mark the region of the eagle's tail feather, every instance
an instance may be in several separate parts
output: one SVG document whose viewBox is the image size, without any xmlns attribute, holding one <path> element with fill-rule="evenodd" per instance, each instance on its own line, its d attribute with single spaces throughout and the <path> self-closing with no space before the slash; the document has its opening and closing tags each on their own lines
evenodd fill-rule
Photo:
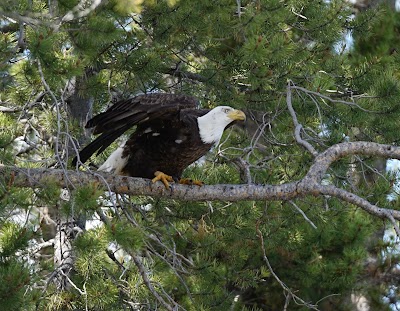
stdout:
<svg viewBox="0 0 400 311">
<path fill-rule="evenodd" d="M 131 125 L 126 125 L 116 130 L 111 132 L 105 132 L 103 133 L 79 152 L 79 159 L 81 163 L 86 162 L 97 150 L 97 155 L 106 149 L 110 144 L 127 130 Z M 72 161 L 72 166 L 76 166 L 78 158 L 74 157 Z"/>
</svg>

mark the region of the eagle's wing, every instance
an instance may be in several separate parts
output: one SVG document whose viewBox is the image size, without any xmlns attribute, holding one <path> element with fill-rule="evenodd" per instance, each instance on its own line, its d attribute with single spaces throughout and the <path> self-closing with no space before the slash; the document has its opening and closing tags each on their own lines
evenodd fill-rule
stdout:
<svg viewBox="0 0 400 311">
<path fill-rule="evenodd" d="M 150 121 L 155 121 L 158 119 L 167 119 L 179 115 L 179 110 L 190 108 L 198 108 L 198 100 L 191 96 L 175 94 L 157 93 L 140 95 L 130 99 L 120 101 L 113 105 L 106 111 L 96 116 L 87 122 L 86 128 L 94 128 L 93 134 L 102 134 L 79 152 L 79 160 L 83 163 L 89 159 L 91 155 L 97 151 L 98 154 L 105 150 L 109 145 L 131 127 Z M 72 162 L 74 166 L 77 162 L 77 157 L 75 157 Z"/>
</svg>

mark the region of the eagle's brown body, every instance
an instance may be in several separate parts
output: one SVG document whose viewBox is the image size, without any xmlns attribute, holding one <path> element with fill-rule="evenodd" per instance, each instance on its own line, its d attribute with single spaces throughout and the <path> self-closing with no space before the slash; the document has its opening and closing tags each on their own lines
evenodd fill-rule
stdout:
<svg viewBox="0 0 400 311">
<path fill-rule="evenodd" d="M 197 116 L 201 116 L 208 112 L 207 110 L 184 109 L 167 119 L 162 119 L 152 122 L 147 122 L 138 126 L 134 134 L 131 135 L 124 148 L 123 157 L 128 157 L 130 159 L 121 173 L 131 176 L 147 178 L 154 178 L 154 171 L 161 171 L 168 175 L 172 176 L 175 180 L 179 180 L 185 168 L 208 152 L 213 144 L 204 144 L 201 140 L 199 133 L 197 122 Z"/>
<path fill-rule="evenodd" d="M 183 95 L 157 93 L 137 96 L 131 99 L 120 101 L 107 110 L 88 121 L 86 128 L 94 127 L 94 134 L 101 134 L 79 153 L 79 159 L 83 164 L 94 152 L 100 153 L 106 149 L 112 142 L 130 128 L 136 125 L 136 128 L 120 151 L 113 156 L 105 170 L 115 169 L 120 174 L 136 177 L 153 178 L 156 171 L 160 171 L 179 180 L 185 168 L 208 152 L 214 143 L 218 142 L 225 127 L 235 120 L 236 115 L 227 119 L 227 113 L 239 112 L 238 120 L 243 120 L 245 114 L 229 107 L 222 106 L 212 113 L 206 109 L 198 109 L 198 102 L 194 97 Z M 77 164 L 77 158 L 74 158 L 73 165 Z"/>
</svg>

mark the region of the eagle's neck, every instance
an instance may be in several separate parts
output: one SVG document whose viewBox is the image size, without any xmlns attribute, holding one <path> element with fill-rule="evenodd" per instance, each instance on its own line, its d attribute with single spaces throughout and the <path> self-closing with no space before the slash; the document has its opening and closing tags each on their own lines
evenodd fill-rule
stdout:
<svg viewBox="0 0 400 311">
<path fill-rule="evenodd" d="M 222 136 L 224 130 L 226 126 L 230 123 L 224 118 L 218 118 L 218 114 L 217 116 L 212 110 L 206 114 L 202 116 L 197 118 L 198 125 L 200 137 L 203 143 L 208 144 L 218 144 Z"/>
</svg>

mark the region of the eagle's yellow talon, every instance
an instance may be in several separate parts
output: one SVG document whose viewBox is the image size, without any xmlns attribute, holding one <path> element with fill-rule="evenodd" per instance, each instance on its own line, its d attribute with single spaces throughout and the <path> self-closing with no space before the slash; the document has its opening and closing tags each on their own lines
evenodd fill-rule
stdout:
<svg viewBox="0 0 400 311">
<path fill-rule="evenodd" d="M 166 174 L 160 171 L 156 171 L 154 174 L 156 177 L 153 178 L 152 181 L 154 183 L 158 181 L 161 181 L 165 186 L 168 190 L 170 187 L 169 182 L 173 182 L 173 180 L 172 176 Z"/>
<path fill-rule="evenodd" d="M 182 180 L 181 178 L 179 182 L 180 184 L 189 185 L 196 185 L 200 187 L 204 185 L 204 182 L 203 182 L 199 180 L 195 180 L 187 178 L 182 178 Z"/>
</svg>

